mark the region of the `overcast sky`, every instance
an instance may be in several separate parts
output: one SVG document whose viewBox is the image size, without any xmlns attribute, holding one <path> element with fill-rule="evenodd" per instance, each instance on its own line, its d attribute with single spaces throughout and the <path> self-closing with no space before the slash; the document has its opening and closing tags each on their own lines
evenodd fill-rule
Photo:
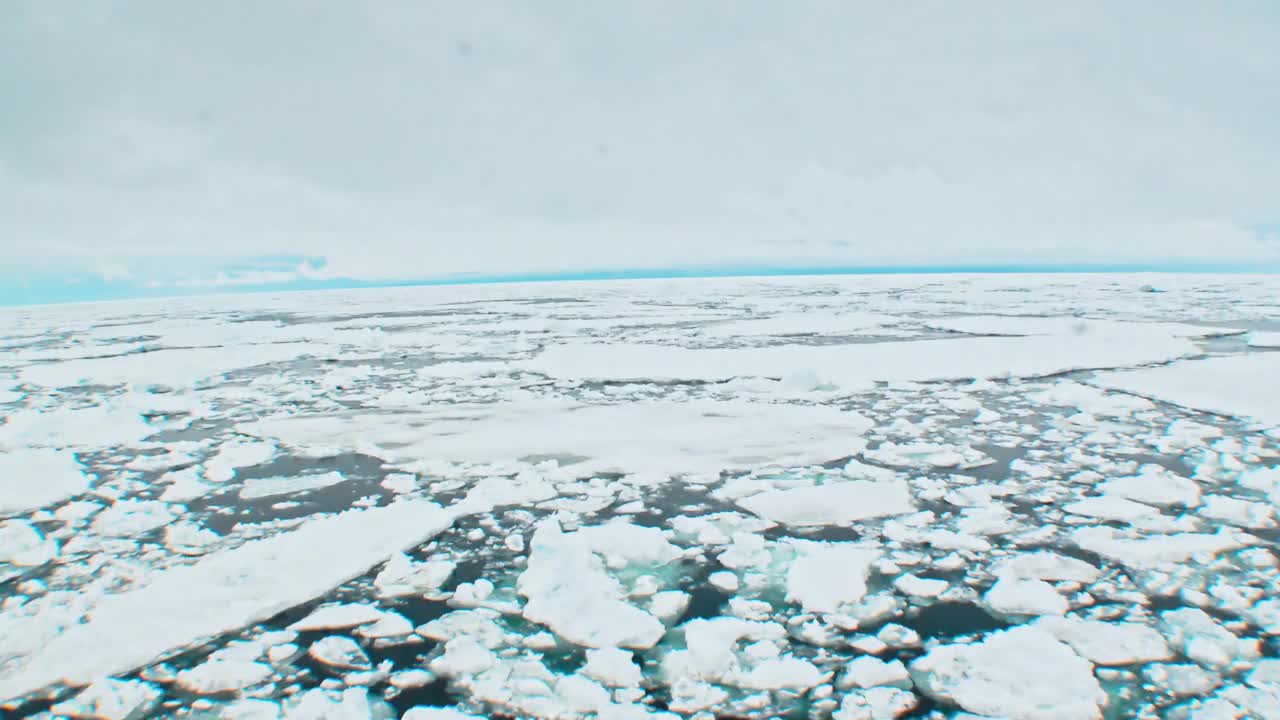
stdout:
<svg viewBox="0 0 1280 720">
<path fill-rule="evenodd" d="M 460 273 L 737 264 L 933 264 L 999 262 L 1272 261 L 1280 242 L 1280 4 L 1274 2 L 861 2 L 825 0 L 609 3 L 592 1 L 486 2 L 57 2 L 8 0 L 0 10 L 0 265 L 44 271 L 96 271 L 117 279 L 182 271 L 187 282 L 250 280 L 258 258 L 269 272 L 292 272 L 293 257 L 315 258 L 316 275 L 406 279 Z"/>
</svg>

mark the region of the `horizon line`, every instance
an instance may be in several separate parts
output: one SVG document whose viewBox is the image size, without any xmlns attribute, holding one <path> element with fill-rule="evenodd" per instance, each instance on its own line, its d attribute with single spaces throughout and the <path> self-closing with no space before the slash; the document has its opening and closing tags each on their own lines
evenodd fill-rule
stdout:
<svg viewBox="0 0 1280 720">
<path fill-rule="evenodd" d="M 911 264 L 877 264 L 828 266 L 808 265 L 786 266 L 754 265 L 695 266 L 496 273 L 458 273 L 413 279 L 363 280 L 356 278 L 303 279 L 264 284 L 144 285 L 122 280 L 106 280 L 92 273 L 62 274 L 60 283 L 49 282 L 39 290 L 0 287 L 0 308 L 27 307 L 268 293 L 483 285 L 642 280 L 842 276 L 871 275 L 938 275 L 1087 274 L 1151 274 L 1174 275 L 1218 274 L 1252 274 L 1267 275 L 1280 273 L 1280 263 L 1139 263 L 1043 263 Z"/>
</svg>

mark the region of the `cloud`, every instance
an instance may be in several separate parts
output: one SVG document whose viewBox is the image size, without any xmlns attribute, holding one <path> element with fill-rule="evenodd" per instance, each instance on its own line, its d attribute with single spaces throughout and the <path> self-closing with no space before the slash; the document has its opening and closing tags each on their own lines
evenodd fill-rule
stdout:
<svg viewBox="0 0 1280 720">
<path fill-rule="evenodd" d="M 400 279 L 454 274 L 729 264 L 891 264 L 1008 262 L 1271 261 L 1279 251 L 1259 228 L 1280 218 L 1280 96 L 1273 79 L 1280 75 L 1280 18 L 1271 3 L 1068 3 L 1052 7 L 988 2 L 879 6 L 821 0 L 690 4 L 662 0 L 626 8 L 578 2 L 360 5 L 287 1 L 269 4 L 145 5 L 106 2 L 72 12 L 48 3 L 16 2 L 0 8 L 0 80 L 17 93 L 0 123 L 0 260 L 11 267 L 91 269 L 122 263 L 138 277 L 187 273 L 184 282 L 230 286 L 337 277 Z M 324 258 L 329 264 L 233 270 L 227 266 L 268 253 Z"/>
</svg>

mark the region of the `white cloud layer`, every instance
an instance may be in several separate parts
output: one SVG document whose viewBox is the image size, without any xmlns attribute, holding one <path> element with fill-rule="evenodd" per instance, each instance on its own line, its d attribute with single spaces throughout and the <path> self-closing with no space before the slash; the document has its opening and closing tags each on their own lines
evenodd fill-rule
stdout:
<svg viewBox="0 0 1280 720">
<path fill-rule="evenodd" d="M 20 0 L 0 6 L 0 85 L 10 89 L 0 121 L 0 264 L 127 273 L 139 262 L 217 263 L 266 253 L 327 257 L 326 274 L 373 278 L 683 265 L 1055 262 L 1259 262 L 1277 258 L 1277 243 L 1256 230 L 1280 219 L 1280 11 L 1272 2 L 854 3 L 832 0 L 615 3 L 278 2 L 57 4 Z"/>
</svg>

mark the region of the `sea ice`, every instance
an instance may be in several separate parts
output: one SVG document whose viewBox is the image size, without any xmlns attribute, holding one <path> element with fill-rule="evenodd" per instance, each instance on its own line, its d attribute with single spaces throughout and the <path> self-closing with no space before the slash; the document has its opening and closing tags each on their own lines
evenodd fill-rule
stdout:
<svg viewBox="0 0 1280 720">
<path fill-rule="evenodd" d="M 607 568 L 622 568 L 634 565 L 661 567 L 680 555 L 679 549 L 669 544 L 658 530 L 617 521 L 566 534 L 554 518 L 540 523 L 530 544 L 531 549 L 526 568 L 518 578 L 518 592 L 527 599 L 523 614 L 526 619 L 545 625 L 559 636 L 573 643 L 589 647 L 614 647 L 647 648 L 655 645 L 665 632 L 665 626 L 653 615 L 627 601 L 621 583 L 610 574 Z"/>
<path fill-rule="evenodd" d="M 65 450 L 31 449 L 0 451 L 0 514 L 17 513 L 36 509 L 50 505 L 84 492 L 89 488 L 89 481 L 75 455 Z"/>
<path fill-rule="evenodd" d="M 383 617 L 384 612 L 375 606 L 363 603 L 351 603 L 347 604 L 326 606 L 318 608 L 305 617 L 290 625 L 289 630 L 297 632 L 305 632 L 323 630 L 340 630 L 376 622 Z"/>
<path fill-rule="evenodd" d="M 1106 622 L 1070 617 L 1064 618 L 1046 617 L 1036 621 L 1035 626 L 1048 632 L 1059 640 L 1068 644 L 1080 655 L 1099 665 L 1112 666 L 1137 664 L 1171 659 L 1172 653 L 1164 639 L 1156 629 L 1142 624 L 1129 622 Z"/>
<path fill-rule="evenodd" d="M 1273 380 L 1280 372 L 1280 354 L 1272 352 L 1184 361 L 1161 367 L 1098 374 L 1091 382 L 1103 386 L 1200 410 L 1255 419 L 1268 424 L 1280 424 L 1280 384 Z"/>
<path fill-rule="evenodd" d="M 318 474 L 284 477 L 258 478 L 246 480 L 241 487 L 239 495 L 242 500 L 250 500 L 285 495 L 319 489 L 339 484 L 349 479 L 340 472 L 332 471 Z"/>
<path fill-rule="evenodd" d="M 918 688 L 936 699 L 954 703 L 970 712 L 1013 720 L 1100 720 L 1107 696 L 1093 675 L 1093 665 L 1044 630 L 1023 626 L 990 634 L 981 642 L 969 645 L 941 645 L 911 663 L 910 670 Z"/>
<path fill-rule="evenodd" d="M 47 643 L 0 680 L 0 698 L 16 698 L 58 682 L 80 684 L 145 665 L 187 644 L 250 624 L 304 602 L 361 573 L 392 555 L 426 541 L 452 524 L 453 515 L 431 502 L 400 502 L 381 508 L 352 511 L 307 523 L 296 529 L 206 556 L 193 564 L 168 570 L 137 589 L 106 597 L 93 608 L 91 617 Z"/>
<path fill-rule="evenodd" d="M 771 521 L 792 526 L 823 525 L 846 525 L 862 520 L 911 512 L 914 508 L 909 488 L 903 480 L 891 481 L 857 481 L 831 482 L 820 485 L 762 492 L 739 501 L 743 508 Z"/>
<path fill-rule="evenodd" d="M 52 706 L 51 711 L 57 716 L 89 720 L 133 720 L 147 716 L 158 704 L 162 694 L 160 690 L 151 684 L 139 681 L 104 678 L 94 682 L 70 699 Z"/>
<path fill-rule="evenodd" d="M 787 544 L 793 549 L 795 556 L 787 572 L 786 581 L 787 599 L 799 603 L 805 612 L 835 613 L 842 605 L 860 602 L 868 590 L 866 583 L 872 566 L 880 556 L 880 551 L 872 547 L 851 543 L 830 543 L 799 540 L 790 540 Z"/>
</svg>

